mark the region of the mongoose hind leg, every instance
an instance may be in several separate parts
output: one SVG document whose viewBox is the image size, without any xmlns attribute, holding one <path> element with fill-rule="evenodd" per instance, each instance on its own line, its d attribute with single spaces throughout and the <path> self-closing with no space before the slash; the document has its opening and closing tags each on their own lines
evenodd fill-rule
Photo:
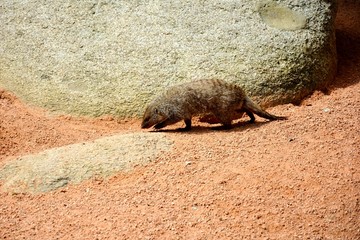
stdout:
<svg viewBox="0 0 360 240">
<path fill-rule="evenodd" d="M 255 121 L 255 117 L 253 113 L 249 110 L 240 109 L 235 111 L 240 114 L 245 112 L 250 118 L 251 119 L 247 122 L 252 123 L 256 122 Z"/>
<path fill-rule="evenodd" d="M 222 125 L 222 127 L 217 129 L 231 129 L 232 127 L 232 121 L 231 117 L 227 114 L 229 113 L 215 113 L 215 115 L 220 121 Z"/>
<path fill-rule="evenodd" d="M 254 123 L 255 122 L 255 118 L 254 114 L 250 111 L 249 110 L 245 110 L 246 114 L 250 117 L 249 123 Z"/>
</svg>

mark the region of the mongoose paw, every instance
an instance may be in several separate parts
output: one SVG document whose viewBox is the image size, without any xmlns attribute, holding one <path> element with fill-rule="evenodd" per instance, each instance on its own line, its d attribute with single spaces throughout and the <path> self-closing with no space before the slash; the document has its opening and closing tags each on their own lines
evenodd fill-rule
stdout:
<svg viewBox="0 0 360 240">
<path fill-rule="evenodd" d="M 175 130 L 182 132 L 186 132 L 191 130 L 191 126 L 189 127 L 187 126 L 183 128 L 178 128 Z"/>
</svg>

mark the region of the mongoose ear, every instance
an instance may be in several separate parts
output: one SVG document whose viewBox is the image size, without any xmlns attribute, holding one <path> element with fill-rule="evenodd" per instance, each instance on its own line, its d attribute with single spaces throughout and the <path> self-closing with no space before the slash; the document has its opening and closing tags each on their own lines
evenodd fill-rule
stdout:
<svg viewBox="0 0 360 240">
<path fill-rule="evenodd" d="M 154 111 L 155 114 L 159 114 L 159 112 L 157 108 L 155 108 Z"/>
</svg>

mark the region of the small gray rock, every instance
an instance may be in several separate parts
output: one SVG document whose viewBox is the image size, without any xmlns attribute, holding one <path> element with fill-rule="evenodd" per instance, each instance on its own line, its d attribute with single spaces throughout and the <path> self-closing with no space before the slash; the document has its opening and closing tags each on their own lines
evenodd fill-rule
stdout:
<svg viewBox="0 0 360 240">
<path fill-rule="evenodd" d="M 327 113 L 331 112 L 331 109 L 329 108 L 325 108 L 324 107 L 323 112 Z"/>
</svg>

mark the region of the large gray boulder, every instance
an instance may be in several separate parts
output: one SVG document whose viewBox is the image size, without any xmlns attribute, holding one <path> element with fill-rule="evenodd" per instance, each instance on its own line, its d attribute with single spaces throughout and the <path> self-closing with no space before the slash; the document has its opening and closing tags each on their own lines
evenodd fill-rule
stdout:
<svg viewBox="0 0 360 240">
<path fill-rule="evenodd" d="M 96 177 L 101 178 L 105 178 L 115 174 L 120 171 L 128 171 L 135 165 L 145 164 L 150 161 L 155 159 L 159 154 L 170 149 L 173 142 L 166 138 L 164 134 L 160 133 L 138 133 L 134 134 L 118 135 L 109 137 L 101 138 L 91 142 L 87 142 L 50 149 L 40 153 L 31 155 L 23 156 L 8 162 L 0 170 L 0 181 L 3 181 L 2 191 L 17 192 L 17 193 L 24 192 L 37 193 L 50 191 L 71 184 L 76 184 L 88 179 Z"/>
<path fill-rule="evenodd" d="M 255 0 L 243 1 L 234 0 L 222 1 L 217 0 L 207 1 L 132 1 L 128 0 L 116 1 L 54 1 L 34 0 L 26 1 L 2 0 L 0 7 L 0 87 L 13 91 L 25 101 L 62 113 L 96 116 L 110 114 L 121 117 L 140 116 L 145 105 L 155 94 L 171 85 L 200 78 L 219 78 L 240 84 L 254 97 L 264 105 L 269 105 L 298 101 L 315 89 L 323 86 L 334 77 L 336 66 L 336 57 L 334 32 L 335 0 L 303 0 L 259 1 Z"/>
</svg>

